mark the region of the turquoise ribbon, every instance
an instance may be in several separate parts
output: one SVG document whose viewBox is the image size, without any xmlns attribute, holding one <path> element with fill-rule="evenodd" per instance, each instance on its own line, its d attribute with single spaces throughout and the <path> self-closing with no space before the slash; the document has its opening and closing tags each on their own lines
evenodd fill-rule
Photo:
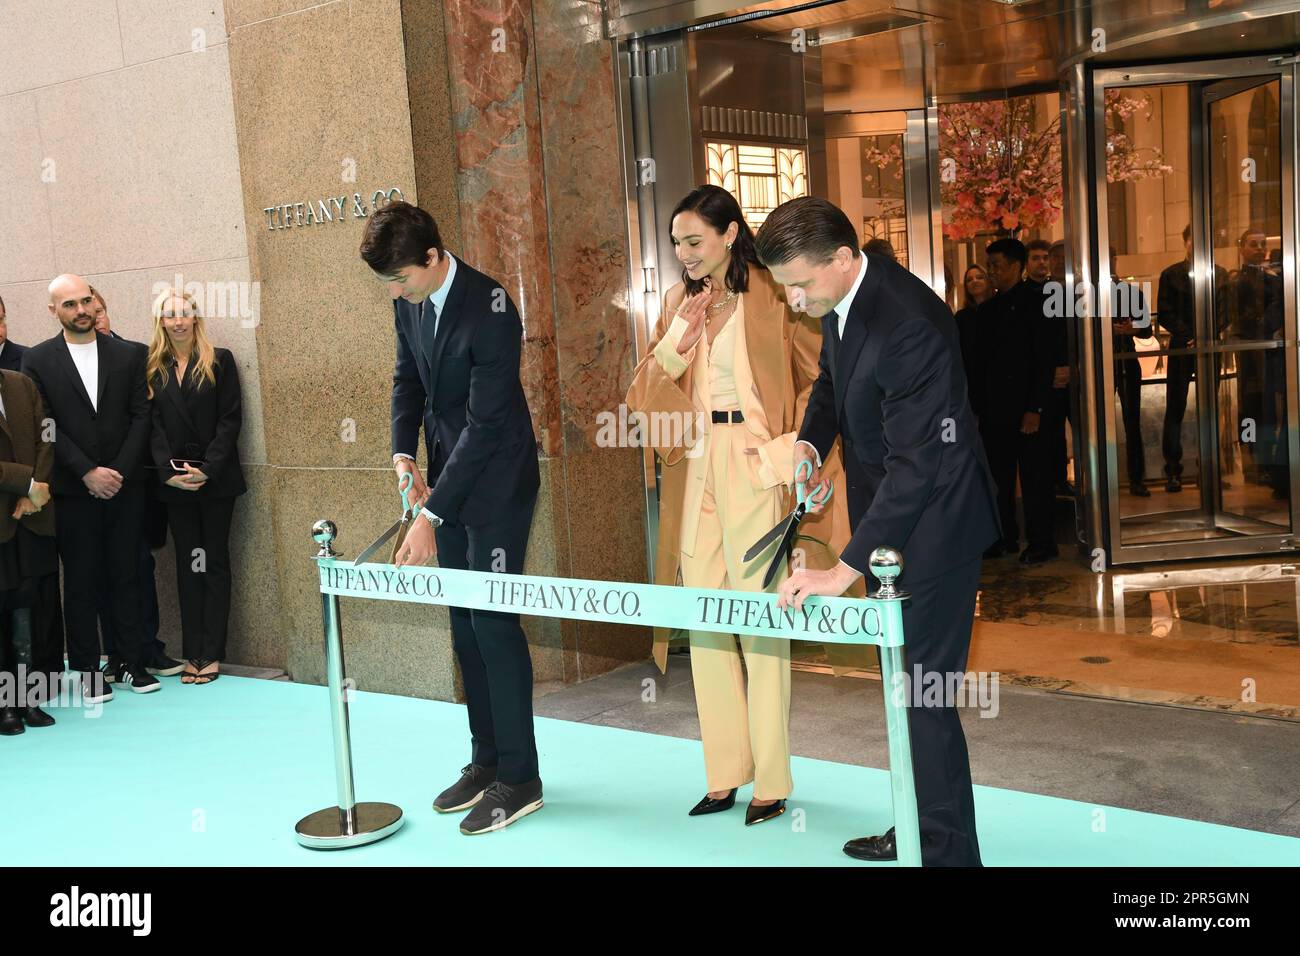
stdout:
<svg viewBox="0 0 1300 956">
<path fill-rule="evenodd" d="M 335 558 L 318 558 L 320 591 L 327 595 L 450 606 L 540 616 L 843 644 L 872 644 L 880 649 L 898 863 L 902 866 L 921 865 L 919 825 L 910 746 L 910 733 L 903 696 L 896 691 L 903 667 L 901 601 L 818 596 L 806 598 L 800 610 L 778 608 L 776 594 L 486 572 L 430 567 L 401 567 L 378 563 L 354 564 Z"/>
<path fill-rule="evenodd" d="M 319 559 L 320 592 L 339 596 L 463 607 L 470 609 L 700 631 L 710 631 L 829 643 L 902 647 L 901 617 L 896 628 L 889 623 L 898 610 L 897 602 L 839 597 L 812 597 L 805 599 L 801 610 L 777 608 L 777 595 L 767 592 L 752 592 L 485 572 L 419 566 L 398 568 L 390 564 L 368 563 L 357 566 L 338 559 Z"/>
</svg>

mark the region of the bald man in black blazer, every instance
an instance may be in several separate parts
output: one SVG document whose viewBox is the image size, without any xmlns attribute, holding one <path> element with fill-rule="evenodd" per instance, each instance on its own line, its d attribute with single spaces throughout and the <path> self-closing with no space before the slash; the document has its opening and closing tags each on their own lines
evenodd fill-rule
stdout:
<svg viewBox="0 0 1300 956">
<path fill-rule="evenodd" d="M 145 352 L 136 345 L 94 332 L 94 296 L 84 278 L 63 274 L 50 285 L 50 310 L 63 326 L 61 333 L 28 349 L 24 357 L 23 372 L 35 381 L 47 416 L 53 420 L 55 460 L 51 483 L 55 503 L 56 537 L 64 574 L 64 609 L 70 670 L 81 672 L 84 698 L 88 703 L 111 700 L 114 692 L 99 669 L 100 644 L 97 617 L 97 580 L 102 574 L 110 577 L 120 665 L 115 681 L 139 694 L 157 690 L 161 683 L 147 671 L 143 656 L 138 553 L 145 508 L 144 463 L 150 428 L 150 411 L 144 375 Z"/>
</svg>

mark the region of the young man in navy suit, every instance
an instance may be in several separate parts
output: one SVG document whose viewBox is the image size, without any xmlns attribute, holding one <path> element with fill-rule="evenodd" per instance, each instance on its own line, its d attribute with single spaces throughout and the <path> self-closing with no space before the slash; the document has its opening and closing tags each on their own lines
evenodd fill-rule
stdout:
<svg viewBox="0 0 1300 956">
<path fill-rule="evenodd" d="M 983 551 L 1000 535 L 994 487 L 970 407 L 954 318 L 944 302 L 923 282 L 886 257 L 860 254 L 855 229 L 845 214 L 826 200 L 805 196 L 780 205 L 768 217 L 756 238 L 757 254 L 794 306 L 824 321 L 820 375 L 813 386 L 795 449 L 796 469 L 805 459 L 814 467 L 812 482 L 820 483 L 820 466 L 837 438 L 842 442 L 852 536 L 837 567 L 827 570 L 798 569 L 780 586 L 780 604 L 800 606 L 807 595 L 839 595 L 868 570 L 870 554 L 878 547 L 898 548 L 905 560 L 903 583 L 912 598 L 903 605 L 907 702 L 924 865 L 980 866 L 967 747 L 954 701 L 918 704 L 922 682 L 965 672 Z M 893 828 L 885 834 L 848 841 L 843 851 L 863 860 L 896 859 Z"/>
<path fill-rule="evenodd" d="M 516 307 L 500 284 L 445 251 L 433 216 L 409 203 L 393 202 L 374 212 L 367 225 L 360 256 L 385 285 L 395 305 L 396 357 L 391 403 L 392 451 L 396 473 L 411 476 L 413 497 L 422 507 L 395 559 L 398 565 L 420 565 L 435 556 L 442 567 L 521 574 L 539 482 L 536 440 L 519 373 L 523 328 Z M 471 809 L 460 824 L 461 833 L 474 834 L 500 829 L 543 806 L 533 725 L 531 656 L 517 614 L 450 608 L 453 643 L 463 677 L 473 753 L 459 780 L 435 798 L 434 809 L 443 813 Z M 429 467 L 427 483 L 415 463 L 421 424 L 424 430 Z"/>
</svg>

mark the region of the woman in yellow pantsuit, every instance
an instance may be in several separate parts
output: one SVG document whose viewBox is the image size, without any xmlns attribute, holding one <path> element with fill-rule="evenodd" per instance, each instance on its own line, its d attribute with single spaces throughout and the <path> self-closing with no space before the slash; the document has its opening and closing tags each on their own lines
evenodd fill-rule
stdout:
<svg viewBox="0 0 1300 956">
<path fill-rule="evenodd" d="M 649 437 L 662 461 L 656 583 L 759 592 L 772 549 L 747 565 L 741 555 L 790 510 L 794 443 L 812 383 L 817 375 L 821 338 L 818 322 L 792 312 L 754 253 L 753 236 L 734 197 L 720 186 L 699 186 L 679 203 L 671 218 L 672 235 L 684 280 L 669 289 L 646 356 L 638 365 L 626 401 L 630 409 L 650 417 Z M 708 792 L 690 812 L 694 816 L 731 809 L 739 786 L 755 783 L 745 823 L 757 823 L 781 815 L 792 786 L 789 755 L 790 647 L 785 640 L 696 631 L 689 633 L 692 672 L 705 759 Z M 842 491 L 831 498 L 841 504 L 804 519 L 800 532 L 826 544 L 806 559 L 808 567 L 832 566 L 848 533 Z M 668 632 L 656 631 L 655 660 L 665 670 Z M 837 449 L 824 475 L 840 478 Z M 784 568 L 770 586 L 773 591 L 786 574 Z"/>
</svg>

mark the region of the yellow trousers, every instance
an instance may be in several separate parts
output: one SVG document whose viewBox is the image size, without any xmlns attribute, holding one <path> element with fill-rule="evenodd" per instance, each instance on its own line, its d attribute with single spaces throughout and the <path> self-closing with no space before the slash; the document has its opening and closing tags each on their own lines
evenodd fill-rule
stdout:
<svg viewBox="0 0 1300 956">
<path fill-rule="evenodd" d="M 708 791 L 725 791 L 754 781 L 753 799 L 767 800 L 788 798 L 792 788 L 789 744 L 790 648 L 787 640 L 699 631 L 690 632 L 691 665 L 705 760 Z M 709 442 L 702 511 L 692 555 L 680 555 L 684 586 L 759 592 L 773 549 L 746 565 L 743 553 L 783 516 L 783 487 L 760 488 L 757 455 L 745 455 L 749 437 L 744 424 L 714 424 Z M 774 590 L 787 573 L 783 567 L 768 590 Z"/>
</svg>

